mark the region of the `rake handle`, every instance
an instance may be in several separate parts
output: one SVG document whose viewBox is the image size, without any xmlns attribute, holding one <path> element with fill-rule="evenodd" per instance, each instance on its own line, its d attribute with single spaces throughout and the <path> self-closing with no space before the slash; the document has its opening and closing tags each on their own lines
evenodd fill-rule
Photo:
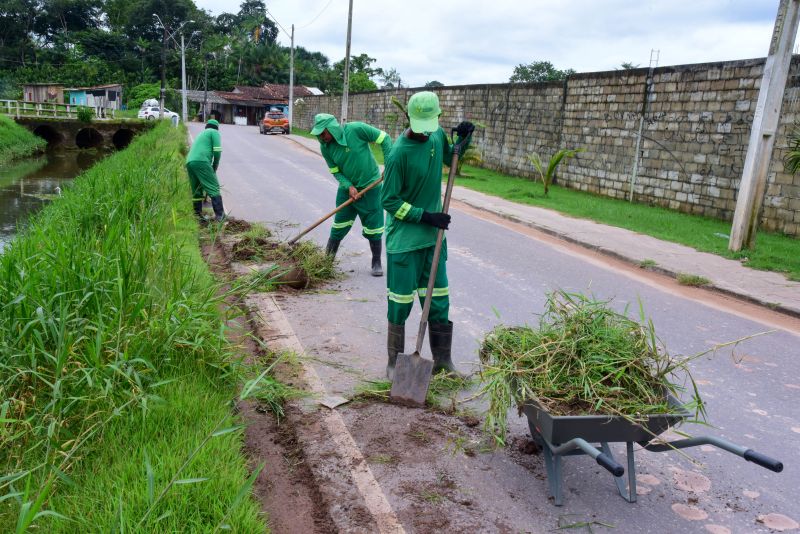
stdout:
<svg viewBox="0 0 800 534">
<path fill-rule="evenodd" d="M 341 210 L 354 202 L 353 197 L 338 206 L 333 210 L 321 218 L 287 242 L 291 245 L 307 234 L 329 218 Z M 365 193 L 383 181 L 382 175 L 379 179 L 373 182 L 357 194 L 359 198 Z"/>
<path fill-rule="evenodd" d="M 445 229 L 439 229 L 437 235 L 427 288 L 421 316 L 416 346 L 416 353 L 419 354 L 423 345 L 430 307 L 433 289 L 438 271 L 438 266 Z M 470 137 L 467 137 L 459 143 L 453 145 L 453 151 L 446 190 L 442 209 L 442 213 L 448 213 L 457 166 L 459 157 L 462 147 Z"/>
</svg>

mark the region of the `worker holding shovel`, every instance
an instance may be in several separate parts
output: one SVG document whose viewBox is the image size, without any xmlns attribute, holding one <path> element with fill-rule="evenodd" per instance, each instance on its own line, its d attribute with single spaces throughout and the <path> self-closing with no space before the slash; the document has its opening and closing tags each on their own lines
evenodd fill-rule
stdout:
<svg viewBox="0 0 800 534">
<path fill-rule="evenodd" d="M 341 242 L 347 234 L 358 215 L 362 225 L 362 234 L 369 242 L 372 255 L 371 272 L 372 276 L 383 276 L 381 262 L 381 245 L 384 228 L 384 216 L 380 201 L 381 186 L 377 185 L 362 194 L 361 192 L 381 177 L 377 163 L 370 149 L 369 143 L 380 143 L 385 159 L 388 155 L 392 146 L 391 137 L 384 132 L 365 123 L 353 122 L 341 126 L 333 115 L 322 113 L 315 115 L 315 122 L 311 133 L 319 138 L 321 148 L 321 152 L 331 172 L 339 183 L 335 204 L 339 206 L 350 199 L 355 201 L 336 213 L 326 248 L 328 254 L 335 256 Z"/>
<path fill-rule="evenodd" d="M 397 354 L 404 351 L 405 323 L 413 305 L 415 294 L 424 302 L 439 229 L 448 229 L 451 217 L 442 211 L 442 164 L 451 165 L 453 149 L 439 123 L 440 107 L 436 93 L 424 91 L 415 94 L 409 99 L 407 110 L 410 126 L 396 141 L 385 166 L 382 203 L 387 215 L 388 354 L 387 377 L 393 381 Z M 449 289 L 445 263 L 447 258 L 446 239 L 442 244 L 430 305 L 428 326 L 430 346 L 434 361 L 433 372 L 444 371 L 456 373 L 451 357 L 453 323 L 449 319 Z M 457 140 L 463 153 L 467 148 L 475 125 L 464 120 L 456 129 Z"/>
</svg>

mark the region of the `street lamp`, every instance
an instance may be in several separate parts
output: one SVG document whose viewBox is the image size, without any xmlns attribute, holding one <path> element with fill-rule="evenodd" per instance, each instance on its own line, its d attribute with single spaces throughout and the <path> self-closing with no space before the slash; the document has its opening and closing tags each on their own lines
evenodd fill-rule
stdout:
<svg viewBox="0 0 800 534">
<path fill-rule="evenodd" d="M 177 44 L 178 44 L 174 37 L 175 33 L 179 33 L 187 23 L 193 23 L 193 20 L 183 21 L 175 31 L 168 33 L 168 28 L 163 22 L 158 15 L 154 13 L 153 16 L 163 29 L 161 60 L 162 58 L 161 75 L 160 102 L 159 119 L 163 118 L 164 103 L 166 86 L 166 44 L 169 37 Z M 186 83 L 185 58 L 184 36 L 181 32 L 181 44 L 182 86 L 182 119 L 185 124 L 187 120 Z"/>
<path fill-rule="evenodd" d="M 205 64 L 204 95 L 203 105 L 202 118 L 203 122 L 205 123 L 207 119 L 207 99 L 208 93 L 207 89 L 208 71 L 207 67 L 209 59 L 214 59 L 215 55 L 211 52 L 205 53 Z"/>
</svg>

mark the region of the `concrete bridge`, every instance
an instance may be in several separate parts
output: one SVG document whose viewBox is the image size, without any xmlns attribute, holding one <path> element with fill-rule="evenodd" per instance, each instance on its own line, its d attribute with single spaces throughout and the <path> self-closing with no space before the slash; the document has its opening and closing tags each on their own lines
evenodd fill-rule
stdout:
<svg viewBox="0 0 800 534">
<path fill-rule="evenodd" d="M 88 123 L 64 118 L 18 117 L 15 121 L 47 141 L 49 147 L 122 149 L 128 145 L 136 134 L 153 126 L 155 121 L 150 122 L 125 120 L 98 120 Z"/>
</svg>

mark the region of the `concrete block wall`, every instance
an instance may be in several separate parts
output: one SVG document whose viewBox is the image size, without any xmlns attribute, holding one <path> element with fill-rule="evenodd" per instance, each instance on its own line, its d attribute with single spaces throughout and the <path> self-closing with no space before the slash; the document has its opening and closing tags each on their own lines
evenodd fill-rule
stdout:
<svg viewBox="0 0 800 534">
<path fill-rule="evenodd" d="M 487 126 L 476 130 L 473 144 L 481 153 L 485 167 L 518 176 L 534 178 L 535 172 L 527 156 L 537 151 L 544 160 L 560 148 L 581 148 L 585 150 L 573 158 L 562 161 L 557 182 L 564 186 L 614 198 L 630 197 L 637 141 L 641 124 L 640 158 L 633 187 L 633 200 L 726 220 L 732 219 L 765 59 L 751 60 L 662 67 L 655 69 L 648 89 L 648 69 L 642 69 L 576 74 L 563 83 L 473 85 L 436 88 L 443 111 L 441 125 L 447 130 L 466 118 Z M 791 176 L 782 169 L 787 149 L 787 139 L 800 115 L 800 58 L 793 58 L 762 209 L 762 228 L 800 236 L 800 176 Z M 403 119 L 391 100 L 392 95 L 404 103 L 420 88 L 352 94 L 349 99 L 348 119 L 368 122 L 396 136 L 403 130 Z M 295 109 L 295 126 L 310 129 L 315 113 L 324 112 L 341 115 L 341 96 L 304 97 L 304 103 Z"/>
</svg>

